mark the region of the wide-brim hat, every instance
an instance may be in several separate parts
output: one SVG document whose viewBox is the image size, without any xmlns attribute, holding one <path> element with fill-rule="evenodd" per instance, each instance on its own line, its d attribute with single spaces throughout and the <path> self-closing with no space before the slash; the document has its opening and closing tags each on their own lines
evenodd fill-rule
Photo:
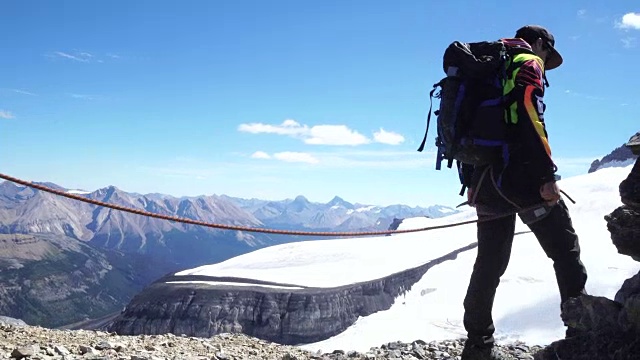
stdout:
<svg viewBox="0 0 640 360">
<path fill-rule="evenodd" d="M 517 30 L 515 37 L 523 39 L 531 44 L 540 38 L 545 42 L 550 53 L 545 62 L 545 70 L 551 70 L 560 66 L 563 62 L 563 58 L 555 47 L 555 40 L 553 35 L 544 27 L 537 25 L 527 25 Z"/>
</svg>

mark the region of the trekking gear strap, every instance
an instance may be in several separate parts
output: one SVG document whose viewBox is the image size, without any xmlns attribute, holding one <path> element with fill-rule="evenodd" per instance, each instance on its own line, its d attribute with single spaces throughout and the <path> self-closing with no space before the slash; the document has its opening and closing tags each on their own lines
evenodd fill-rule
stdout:
<svg viewBox="0 0 640 360">
<path fill-rule="evenodd" d="M 429 128 L 431 115 L 432 111 L 433 101 L 433 96 L 436 89 L 440 84 L 440 83 L 434 85 L 432 90 L 430 92 L 430 106 L 427 118 L 427 122 L 425 134 L 420 146 L 417 150 L 418 152 L 422 152 L 424 148 L 426 141 Z"/>
</svg>

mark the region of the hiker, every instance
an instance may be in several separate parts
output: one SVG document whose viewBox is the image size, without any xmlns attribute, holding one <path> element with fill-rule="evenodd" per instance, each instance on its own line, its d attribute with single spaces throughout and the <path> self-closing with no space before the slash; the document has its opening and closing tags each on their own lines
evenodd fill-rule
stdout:
<svg viewBox="0 0 640 360">
<path fill-rule="evenodd" d="M 490 359 L 508 358 L 494 346 L 492 308 L 498 284 L 508 265 L 514 237 L 516 214 L 488 221 L 481 221 L 488 217 L 516 211 L 521 220 L 531 229 L 548 257 L 552 259 L 562 304 L 568 299 L 585 293 L 584 289 L 587 278 L 586 270 L 580 259 L 579 242 L 566 205 L 560 195 L 557 184 L 556 167 L 553 163 L 544 120 L 545 105 L 543 101 L 544 87 L 548 85 L 545 72 L 559 67 L 564 60 L 556 49 L 553 35 L 543 27 L 531 25 L 518 29 L 514 38 L 500 40 L 507 46 L 518 49 L 519 66 L 508 68 L 508 75 L 514 75 L 512 95 L 516 105 L 509 108 L 506 112 L 509 117 L 507 134 L 508 140 L 508 163 L 504 157 L 499 157 L 491 164 L 478 166 L 462 165 L 461 178 L 468 189 L 467 194 L 468 203 L 476 209 L 479 219 L 477 226 L 477 255 L 464 301 L 464 325 L 468 335 L 461 360 Z M 572 335 L 573 329 L 567 329 L 567 336 Z M 545 204 L 534 209 L 535 204 Z"/>
</svg>

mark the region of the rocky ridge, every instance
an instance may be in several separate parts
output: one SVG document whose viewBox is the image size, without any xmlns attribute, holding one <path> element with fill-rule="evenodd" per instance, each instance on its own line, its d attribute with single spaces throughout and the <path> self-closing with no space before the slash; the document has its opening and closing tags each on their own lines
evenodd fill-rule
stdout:
<svg viewBox="0 0 640 360">
<path fill-rule="evenodd" d="M 601 159 L 597 159 L 592 162 L 589 169 L 588 168 L 588 173 L 591 173 L 603 168 L 615 166 L 625 166 L 633 163 L 638 156 L 638 154 L 633 152 L 628 144 L 623 144 L 615 149 L 610 153 L 606 155 Z M 639 136 L 638 134 L 633 136 Z"/>
<path fill-rule="evenodd" d="M 221 334 L 208 338 L 200 338 L 171 335 L 154 335 L 122 336 L 107 332 L 80 330 L 53 330 L 39 327 L 8 325 L 0 323 L 0 359 L 57 360 L 89 359 L 98 360 L 116 359 L 121 360 L 249 360 L 384 360 L 420 359 L 425 360 L 447 359 L 454 360 L 459 359 L 464 344 L 462 339 L 437 342 L 428 342 L 417 340 L 410 343 L 392 342 L 375 347 L 364 353 L 353 351 L 333 350 L 312 352 L 293 346 L 276 344 L 242 334 Z M 507 346 L 499 346 L 516 360 L 530 360 L 541 348 L 518 343 Z"/>
</svg>

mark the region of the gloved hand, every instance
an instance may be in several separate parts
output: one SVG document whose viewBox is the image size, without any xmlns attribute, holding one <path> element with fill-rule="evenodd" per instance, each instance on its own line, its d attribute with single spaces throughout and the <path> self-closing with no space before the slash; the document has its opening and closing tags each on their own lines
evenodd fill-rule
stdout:
<svg viewBox="0 0 640 360">
<path fill-rule="evenodd" d="M 544 184 L 540 187 L 540 196 L 546 201 L 549 206 L 555 205 L 560 199 L 560 194 L 559 189 L 555 181 L 551 181 Z"/>
</svg>

